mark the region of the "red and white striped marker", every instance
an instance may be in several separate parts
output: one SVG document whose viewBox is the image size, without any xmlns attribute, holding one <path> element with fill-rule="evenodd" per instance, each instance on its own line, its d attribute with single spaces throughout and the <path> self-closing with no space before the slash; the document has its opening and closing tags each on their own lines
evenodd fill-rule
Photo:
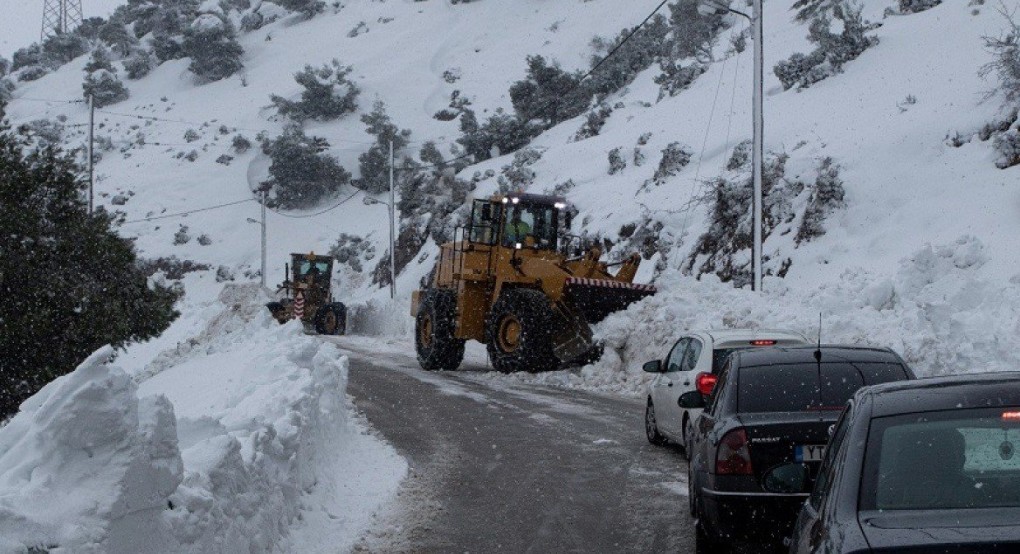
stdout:
<svg viewBox="0 0 1020 554">
<path fill-rule="evenodd" d="M 299 291 L 295 296 L 293 314 L 293 318 L 298 320 L 303 319 L 305 302 L 303 294 Z"/>
</svg>

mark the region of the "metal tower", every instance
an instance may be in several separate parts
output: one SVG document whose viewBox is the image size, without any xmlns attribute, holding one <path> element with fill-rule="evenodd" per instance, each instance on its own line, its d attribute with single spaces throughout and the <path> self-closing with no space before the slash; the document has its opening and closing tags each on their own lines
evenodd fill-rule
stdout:
<svg viewBox="0 0 1020 554">
<path fill-rule="evenodd" d="M 44 0 L 44 6 L 40 41 L 44 41 L 52 36 L 72 31 L 83 23 L 82 5 L 80 0 Z"/>
</svg>

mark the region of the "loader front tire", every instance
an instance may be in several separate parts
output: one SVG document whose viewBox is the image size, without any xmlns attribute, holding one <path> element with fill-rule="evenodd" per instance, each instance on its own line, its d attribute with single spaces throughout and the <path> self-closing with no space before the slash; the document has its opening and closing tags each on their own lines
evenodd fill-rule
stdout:
<svg viewBox="0 0 1020 554">
<path fill-rule="evenodd" d="M 451 290 L 431 289 L 424 294 L 416 318 L 416 342 L 417 358 L 422 369 L 430 371 L 443 369 L 454 370 L 462 363 L 465 349 L 465 340 L 456 338 L 455 334 L 456 318 L 456 292 Z"/>
<path fill-rule="evenodd" d="M 346 328 L 346 307 L 341 303 L 330 303 L 322 306 L 316 314 L 313 321 L 316 332 L 321 335 L 344 335 Z"/>
<path fill-rule="evenodd" d="M 495 369 L 504 373 L 520 371 L 537 372 L 555 370 L 560 364 L 553 351 L 553 337 L 552 328 L 554 316 L 548 297 L 540 291 L 529 289 L 510 289 L 503 292 L 493 306 L 486 323 L 486 333 L 488 353 Z"/>
</svg>

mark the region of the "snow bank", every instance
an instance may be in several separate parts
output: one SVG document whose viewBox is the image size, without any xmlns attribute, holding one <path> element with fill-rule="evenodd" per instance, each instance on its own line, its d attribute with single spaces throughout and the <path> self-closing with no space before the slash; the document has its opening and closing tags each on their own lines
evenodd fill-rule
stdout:
<svg viewBox="0 0 1020 554">
<path fill-rule="evenodd" d="M 21 552 L 33 546 L 72 552 L 273 552 L 294 539 L 288 535 L 321 486 L 336 491 L 339 471 L 334 461 L 350 450 L 365 451 L 367 437 L 358 423 L 350 420 L 346 396 L 347 360 L 334 345 L 304 334 L 299 322 L 279 326 L 261 305 L 266 298 L 257 286 L 228 287 L 221 294 L 222 309 L 199 336 L 162 354 L 134 378 L 106 363 L 113 351 L 100 350 L 74 372 L 55 381 L 25 403 L 22 410 L 0 434 L 0 552 Z M 321 524 L 314 531 L 333 544 L 351 543 L 368 519 L 349 516 L 348 511 L 369 513 L 393 494 L 407 466 L 391 449 L 372 438 L 367 461 L 381 467 L 380 483 L 344 483 L 343 493 L 328 496 L 329 509 L 347 524 Z M 361 495 L 366 489 L 373 493 L 369 503 Z"/>
<path fill-rule="evenodd" d="M 987 270 L 988 248 L 973 236 L 964 236 L 947 245 L 927 245 L 901 261 L 894 274 L 886 275 L 863 269 L 848 269 L 832 282 L 810 289 L 793 289 L 782 279 L 766 279 L 764 295 L 736 288 L 709 275 L 700 280 L 666 273 L 659 282 L 660 293 L 610 316 L 596 327 L 596 336 L 607 344 L 602 360 L 583 368 L 539 374 L 488 375 L 493 380 L 509 379 L 516 381 L 641 396 L 649 377 L 640 367 L 644 362 L 663 357 L 681 333 L 690 330 L 726 328 L 788 328 L 816 338 L 820 313 L 822 342 L 890 347 L 902 355 L 921 377 L 957 373 L 1006 371 L 1020 369 L 1020 273 L 1007 279 Z"/>
<path fill-rule="evenodd" d="M 19 413 L 0 432 L 0 552 L 22 552 L 33 547 L 78 552 L 134 552 L 167 550 L 172 546 L 166 514 L 170 494 L 178 487 L 183 475 L 172 404 L 163 396 L 137 397 L 137 387 L 124 372 L 106 364 L 114 352 L 109 347 L 98 350 L 72 373 L 54 381 L 24 403 Z"/>
</svg>

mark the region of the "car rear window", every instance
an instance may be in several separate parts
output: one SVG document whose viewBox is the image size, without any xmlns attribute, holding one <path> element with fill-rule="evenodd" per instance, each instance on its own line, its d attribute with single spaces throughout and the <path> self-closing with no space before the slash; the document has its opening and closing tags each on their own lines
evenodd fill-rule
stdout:
<svg viewBox="0 0 1020 554">
<path fill-rule="evenodd" d="M 857 390 L 863 386 L 906 379 L 907 374 L 899 363 L 854 363 L 835 362 L 789 364 L 745 367 L 740 369 L 738 392 L 738 412 L 776 412 L 827 409 L 841 409 Z"/>
<path fill-rule="evenodd" d="M 978 409 L 955 410 L 879 418 L 872 421 L 866 450 L 864 478 L 862 484 L 860 506 L 862 510 L 927 510 L 1020 507 L 1020 454 L 1016 450 L 1020 443 L 1020 408 L 982 408 Z"/>
<path fill-rule="evenodd" d="M 730 354 L 736 350 L 735 348 L 728 348 L 724 349 L 717 349 L 713 351 L 713 360 L 712 373 L 718 375 L 723 368 Z"/>
</svg>

